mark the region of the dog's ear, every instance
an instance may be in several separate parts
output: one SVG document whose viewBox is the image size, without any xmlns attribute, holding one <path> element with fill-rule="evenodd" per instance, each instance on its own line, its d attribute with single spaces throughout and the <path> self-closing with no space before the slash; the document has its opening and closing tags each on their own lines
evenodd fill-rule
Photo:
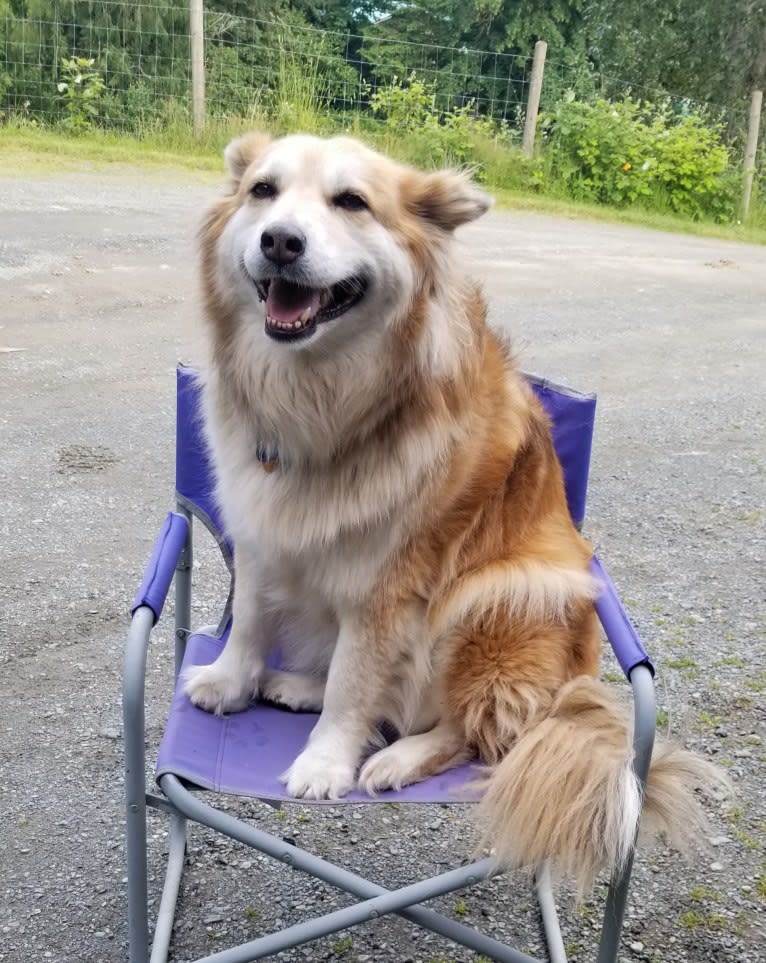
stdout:
<svg viewBox="0 0 766 963">
<path fill-rule="evenodd" d="M 224 150 L 224 158 L 230 177 L 230 185 L 232 192 L 236 191 L 247 168 L 265 151 L 271 140 L 268 134 L 262 133 L 248 133 L 231 141 Z"/>
<path fill-rule="evenodd" d="M 476 219 L 485 213 L 491 205 L 492 198 L 475 186 L 467 173 L 455 171 L 438 171 L 419 176 L 413 185 L 410 200 L 414 213 L 449 233 L 461 225 Z"/>
</svg>

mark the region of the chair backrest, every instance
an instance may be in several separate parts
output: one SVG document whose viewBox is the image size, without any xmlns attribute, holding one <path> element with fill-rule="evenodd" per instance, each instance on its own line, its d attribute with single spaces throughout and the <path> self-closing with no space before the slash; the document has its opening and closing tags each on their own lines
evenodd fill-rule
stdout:
<svg viewBox="0 0 766 963">
<path fill-rule="evenodd" d="M 196 369 L 179 364 L 177 371 L 176 489 L 179 502 L 203 520 L 220 545 L 227 563 L 231 564 L 231 546 L 224 536 L 222 523 L 214 492 L 214 475 L 203 433 L 201 401 L 201 387 Z M 531 375 L 526 375 L 552 422 L 554 445 L 563 470 L 569 509 L 575 524 L 580 527 L 584 519 L 596 401 L 595 395 L 583 394 Z"/>
<path fill-rule="evenodd" d="M 551 421 L 554 446 L 562 468 L 569 510 L 574 523 L 579 529 L 584 521 L 596 407 L 596 394 L 587 394 L 556 384 L 534 375 L 526 374 L 527 378 L 546 410 Z"/>
<path fill-rule="evenodd" d="M 179 364 L 177 370 L 176 470 L 176 496 L 178 503 L 189 510 L 204 523 L 218 543 L 228 566 L 233 572 L 233 549 L 230 541 L 226 538 L 219 508 L 215 495 L 215 477 L 208 446 L 204 437 L 202 399 L 202 387 L 197 369 Z"/>
</svg>

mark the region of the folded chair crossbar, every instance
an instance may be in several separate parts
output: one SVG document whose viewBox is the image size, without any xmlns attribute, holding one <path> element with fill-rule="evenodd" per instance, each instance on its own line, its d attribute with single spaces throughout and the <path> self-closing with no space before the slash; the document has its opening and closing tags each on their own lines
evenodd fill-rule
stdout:
<svg viewBox="0 0 766 963">
<path fill-rule="evenodd" d="M 395 890 L 389 890 L 204 803 L 175 776 L 168 774 L 160 777 L 161 788 L 174 807 L 188 818 L 205 825 L 296 869 L 305 872 L 361 899 L 360 903 L 302 923 L 231 949 L 199 959 L 198 963 L 245 963 L 391 913 L 397 913 L 411 922 L 460 943 L 501 963 L 540 963 L 536 959 L 445 917 L 430 908 L 413 905 L 479 882 L 491 874 L 491 860 L 487 858 Z"/>
</svg>

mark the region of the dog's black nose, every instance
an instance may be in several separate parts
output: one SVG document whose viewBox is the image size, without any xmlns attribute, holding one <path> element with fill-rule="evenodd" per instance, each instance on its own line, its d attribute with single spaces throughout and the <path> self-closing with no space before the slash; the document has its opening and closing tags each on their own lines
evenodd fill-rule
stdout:
<svg viewBox="0 0 766 963">
<path fill-rule="evenodd" d="M 276 225 L 262 233 L 260 243 L 261 250 L 265 257 L 274 263 L 281 266 L 292 263 L 305 251 L 306 239 L 304 235 L 294 227 L 286 225 Z"/>
</svg>

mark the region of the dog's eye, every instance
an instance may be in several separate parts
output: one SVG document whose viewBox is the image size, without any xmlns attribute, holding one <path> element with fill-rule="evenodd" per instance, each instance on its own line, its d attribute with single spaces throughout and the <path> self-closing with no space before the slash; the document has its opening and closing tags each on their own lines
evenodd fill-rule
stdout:
<svg viewBox="0 0 766 963">
<path fill-rule="evenodd" d="M 352 212 L 364 210 L 368 208 L 367 203 L 363 197 L 358 194 L 349 191 L 340 193 L 333 198 L 333 204 L 341 209 Z"/>
<path fill-rule="evenodd" d="M 254 197 L 261 199 L 270 198 L 275 196 L 277 192 L 273 184 L 266 182 L 257 182 L 251 187 L 250 192 Z"/>
</svg>

